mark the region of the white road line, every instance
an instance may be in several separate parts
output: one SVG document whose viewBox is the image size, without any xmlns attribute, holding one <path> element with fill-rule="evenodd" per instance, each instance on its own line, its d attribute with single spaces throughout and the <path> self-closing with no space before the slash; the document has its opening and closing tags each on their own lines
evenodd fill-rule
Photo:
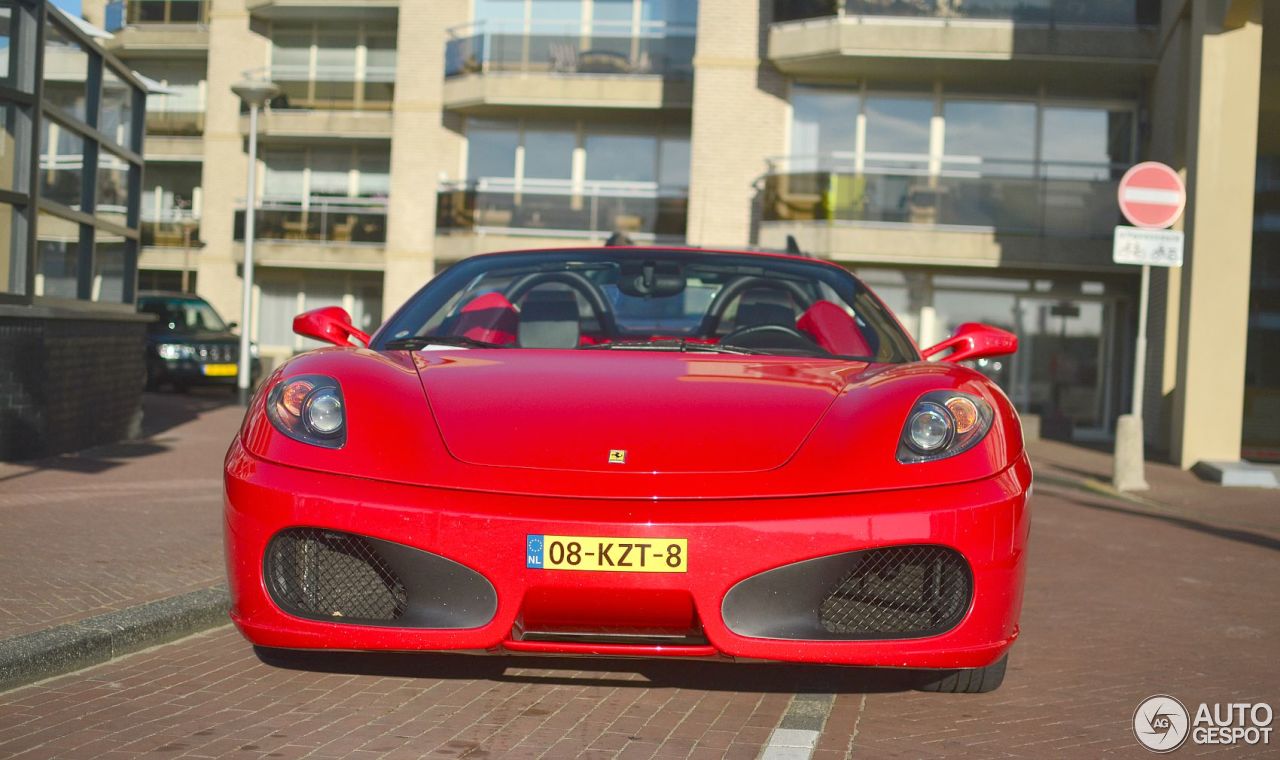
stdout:
<svg viewBox="0 0 1280 760">
<path fill-rule="evenodd" d="M 780 728 L 774 730 L 767 745 L 760 756 L 761 760 L 810 760 L 819 736 L 819 731 L 810 730 L 785 729 Z"/>
</svg>

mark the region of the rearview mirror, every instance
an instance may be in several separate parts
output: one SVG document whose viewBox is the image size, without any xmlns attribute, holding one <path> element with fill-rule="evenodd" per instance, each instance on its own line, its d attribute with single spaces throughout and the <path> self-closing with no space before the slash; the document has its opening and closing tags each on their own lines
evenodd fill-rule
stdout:
<svg viewBox="0 0 1280 760">
<path fill-rule="evenodd" d="M 923 358 L 928 359 L 947 351 L 951 352 L 938 358 L 942 361 L 955 362 L 999 356 L 1015 353 L 1018 347 L 1018 339 L 1016 335 L 1005 330 L 988 325 L 970 322 L 959 325 L 952 336 L 922 351 Z"/>
<path fill-rule="evenodd" d="M 351 316 L 341 307 L 331 306 L 308 311 L 296 316 L 293 321 L 293 331 L 298 334 L 338 346 L 350 346 L 353 337 L 365 346 L 369 344 L 370 336 L 353 326 Z"/>
</svg>

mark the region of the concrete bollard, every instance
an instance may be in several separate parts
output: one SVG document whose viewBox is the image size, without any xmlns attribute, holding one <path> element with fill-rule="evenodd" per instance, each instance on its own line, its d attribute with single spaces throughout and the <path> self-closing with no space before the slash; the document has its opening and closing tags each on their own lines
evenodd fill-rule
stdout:
<svg viewBox="0 0 1280 760">
<path fill-rule="evenodd" d="M 1113 479 L 1112 484 L 1118 491 L 1140 491 L 1149 489 L 1144 473 L 1145 467 L 1143 429 L 1142 419 L 1133 415 L 1121 415 L 1117 420 L 1113 466 Z"/>
</svg>

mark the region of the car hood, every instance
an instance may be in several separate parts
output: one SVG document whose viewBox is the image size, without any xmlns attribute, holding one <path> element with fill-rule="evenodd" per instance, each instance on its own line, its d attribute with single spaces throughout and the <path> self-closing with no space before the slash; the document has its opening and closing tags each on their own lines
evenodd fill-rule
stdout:
<svg viewBox="0 0 1280 760">
<path fill-rule="evenodd" d="M 414 356 L 421 382 L 447 450 L 457 459 L 470 464 L 550 470 L 660 472 L 752 472 L 779 467 L 795 454 L 850 379 L 868 368 L 864 362 L 637 351 L 562 351 L 525 349 L 424 352 Z"/>
</svg>

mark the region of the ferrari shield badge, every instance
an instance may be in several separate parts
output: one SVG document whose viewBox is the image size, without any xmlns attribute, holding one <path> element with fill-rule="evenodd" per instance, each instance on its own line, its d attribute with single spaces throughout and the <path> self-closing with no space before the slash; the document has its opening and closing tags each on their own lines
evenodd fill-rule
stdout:
<svg viewBox="0 0 1280 760">
<path fill-rule="evenodd" d="M 626 450 L 613 449 L 609 451 L 608 462 L 612 464 L 625 464 L 627 455 Z"/>
</svg>

